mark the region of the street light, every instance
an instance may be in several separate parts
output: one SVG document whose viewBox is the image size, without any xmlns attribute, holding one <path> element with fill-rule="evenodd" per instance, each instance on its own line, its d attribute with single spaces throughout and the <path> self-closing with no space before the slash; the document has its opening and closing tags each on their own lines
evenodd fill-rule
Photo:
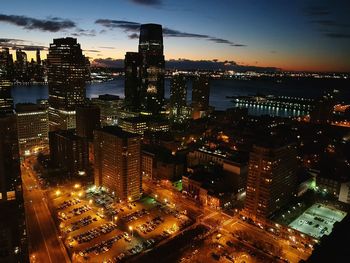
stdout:
<svg viewBox="0 0 350 263">
<path fill-rule="evenodd" d="M 131 226 L 129 226 L 129 230 L 131 231 L 131 235 L 133 236 L 133 227 Z"/>
<path fill-rule="evenodd" d="M 119 218 L 117 217 L 119 216 L 114 216 L 113 219 L 114 224 L 117 220 Z"/>
<path fill-rule="evenodd" d="M 80 184 L 75 184 L 74 187 L 76 189 L 80 188 Z"/>
<path fill-rule="evenodd" d="M 55 194 L 56 192 L 56 196 L 58 196 L 62 193 L 61 192 L 60 190 L 56 190 Z"/>
</svg>

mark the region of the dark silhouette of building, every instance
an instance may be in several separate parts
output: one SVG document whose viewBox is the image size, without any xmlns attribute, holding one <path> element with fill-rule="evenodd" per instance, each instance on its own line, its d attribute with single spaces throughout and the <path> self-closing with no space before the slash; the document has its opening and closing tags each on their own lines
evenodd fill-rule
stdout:
<svg viewBox="0 0 350 263">
<path fill-rule="evenodd" d="M 0 52 L 0 67 L 4 73 L 5 71 L 6 73 L 6 77 L 9 81 L 13 81 L 14 77 L 14 66 L 13 57 L 11 53 L 10 55 L 9 48 L 3 48 Z"/>
<path fill-rule="evenodd" d="M 29 78 L 27 70 L 28 68 L 27 54 L 20 49 L 17 49 L 16 52 L 15 72 L 15 76 L 16 80 L 21 82 L 25 82 L 29 81 Z"/>
<path fill-rule="evenodd" d="M 74 134 L 74 131 L 70 130 L 60 130 L 58 131 L 54 131 L 49 133 L 50 156 L 52 162 L 54 166 L 59 168 L 66 172 L 68 176 L 82 176 L 86 174 L 89 167 L 88 150 L 88 143 L 86 139 L 78 136 Z"/>
<path fill-rule="evenodd" d="M 200 74 L 193 79 L 192 92 L 192 98 L 193 118 L 196 119 L 200 118 L 205 115 L 209 108 L 209 104 L 210 88 L 209 76 L 202 74 Z"/>
<path fill-rule="evenodd" d="M 49 52 L 47 57 L 48 73 L 49 99 L 49 110 L 50 130 L 75 128 L 76 124 L 75 117 L 75 110 L 77 105 L 83 105 L 85 102 L 86 94 L 85 83 L 89 76 L 89 66 L 84 55 L 82 53 L 82 49 L 75 38 L 61 38 L 59 39 L 54 39 L 53 43 L 50 45 Z"/>
<path fill-rule="evenodd" d="M 132 111 L 136 111 L 140 109 L 140 83 L 141 85 L 140 78 L 141 58 L 138 52 L 127 52 L 125 56 L 125 105 L 127 109 Z"/>
<path fill-rule="evenodd" d="M 108 126 L 94 132 L 94 151 L 95 155 L 94 172 L 95 185 L 108 188 L 117 199 L 132 201 L 139 199 L 141 196 L 142 187 L 141 172 L 141 149 L 140 136 L 126 132 L 119 128 L 114 126 Z"/>
<path fill-rule="evenodd" d="M 251 219 L 265 219 L 272 215 L 273 213 L 289 202 L 295 191 L 297 182 L 296 173 L 297 169 L 296 148 L 294 144 L 280 142 L 272 138 L 270 142 L 264 142 L 254 145 L 250 155 L 248 172 L 245 207 L 244 211 Z"/>
<path fill-rule="evenodd" d="M 39 65 L 41 65 L 41 60 L 40 51 L 38 48 L 36 51 L 36 63 Z"/>
<path fill-rule="evenodd" d="M 76 131 L 78 136 L 85 138 L 89 141 L 93 141 L 93 131 L 101 127 L 100 118 L 100 108 L 94 105 L 86 105 L 84 106 L 78 106 L 76 109 Z"/>
<path fill-rule="evenodd" d="M 26 225 L 25 222 L 21 175 L 20 168 L 20 162 L 18 144 L 17 133 L 16 116 L 13 114 L 0 114 L 0 198 L 0 262 L 29 262 Z"/>
</svg>

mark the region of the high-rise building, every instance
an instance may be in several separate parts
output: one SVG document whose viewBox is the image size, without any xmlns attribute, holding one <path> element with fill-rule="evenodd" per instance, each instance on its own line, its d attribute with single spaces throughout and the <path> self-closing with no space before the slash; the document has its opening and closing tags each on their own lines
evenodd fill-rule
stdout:
<svg viewBox="0 0 350 263">
<path fill-rule="evenodd" d="M 85 138 L 89 141 L 93 141 L 93 131 L 101 127 L 100 120 L 100 108 L 94 105 L 86 105 L 84 106 L 78 106 L 76 109 L 76 131 L 78 136 Z"/>
<path fill-rule="evenodd" d="M 250 155 L 248 173 L 246 194 L 245 207 L 244 212 L 253 219 L 266 219 L 283 206 L 287 204 L 295 192 L 296 188 L 296 173 L 297 169 L 296 148 L 295 144 L 279 143 L 277 141 L 270 144 L 262 145 L 254 145 Z"/>
<path fill-rule="evenodd" d="M 12 56 L 9 52 L 9 48 L 7 48 L 0 52 L 0 113 L 12 113 L 13 111 L 13 99 L 11 93 L 11 89 L 13 85 L 12 83 L 13 77 L 13 63 Z"/>
<path fill-rule="evenodd" d="M 14 68 L 13 57 L 11 53 L 9 52 L 9 48 L 3 48 L 0 52 L 0 70 L 1 68 L 3 73 L 6 72 L 6 79 L 10 80 L 8 81 L 13 81 L 14 77 Z"/>
<path fill-rule="evenodd" d="M 18 137 L 20 153 L 21 155 L 25 155 L 38 152 L 40 150 L 48 147 L 48 133 L 49 129 L 48 114 L 47 110 L 39 105 L 30 103 L 24 104 L 16 104 L 17 125 L 18 129 Z"/>
<path fill-rule="evenodd" d="M 53 131 L 49 133 L 50 155 L 51 160 L 55 167 L 62 169 L 62 171 L 66 172 L 68 176 L 83 176 L 87 173 L 89 166 L 89 160 L 88 143 L 86 139 L 78 136 L 74 134 L 73 130 L 60 130 L 58 131 Z"/>
<path fill-rule="evenodd" d="M 94 132 L 94 154 L 95 152 L 94 175 L 95 185 L 105 187 L 109 189 L 111 193 L 121 200 L 135 201 L 141 197 L 142 188 L 141 171 L 141 155 L 140 136 L 126 132 L 115 126 L 108 126 Z"/>
<path fill-rule="evenodd" d="M 152 114 L 156 114 L 160 112 L 164 102 L 164 86 L 165 62 L 163 52 L 163 41 L 162 26 L 157 24 L 143 24 L 140 28 L 139 48 L 139 52 L 141 59 L 141 73 L 140 71 L 141 81 L 140 95 L 141 103 L 141 109 Z"/>
<path fill-rule="evenodd" d="M 36 52 L 36 63 L 39 65 L 41 65 L 41 62 L 40 49 L 37 49 Z"/>
<path fill-rule="evenodd" d="M 28 63 L 27 58 L 27 54 L 20 49 L 17 49 L 16 52 L 15 72 L 15 78 L 16 80 L 24 82 L 29 81 L 28 75 L 27 73 Z"/>
<path fill-rule="evenodd" d="M 18 147 L 17 133 L 16 116 L 13 114 L 0 114 L 0 198 L 0 237 L 1 243 L 0 248 L 1 262 L 29 262 L 26 226 L 25 222 L 21 175 L 20 170 L 20 161 Z"/>
<path fill-rule="evenodd" d="M 13 99 L 11 95 L 12 82 L 1 72 L 1 67 L 0 69 L 0 112 L 5 113 L 9 113 L 13 112 Z"/>
<path fill-rule="evenodd" d="M 132 111 L 140 109 L 140 75 L 141 59 L 139 53 L 135 52 L 127 52 L 125 56 L 125 104 L 126 108 Z"/>
<path fill-rule="evenodd" d="M 49 112 L 50 130 L 65 129 L 75 128 L 76 124 L 75 115 L 75 109 L 77 105 L 83 105 L 85 102 L 86 94 L 85 83 L 88 78 L 89 71 L 86 59 L 82 53 L 82 49 L 75 38 L 62 38 L 54 40 L 50 45 L 49 52 L 47 56 L 48 74 L 49 98 Z"/>
<path fill-rule="evenodd" d="M 171 118 L 175 121 L 181 121 L 181 120 L 186 118 L 187 114 L 186 115 L 187 109 L 187 92 L 186 79 L 184 75 L 178 74 L 173 74 L 171 81 L 170 92 L 170 114 Z"/>
<path fill-rule="evenodd" d="M 205 115 L 209 108 L 209 103 L 210 87 L 209 78 L 207 75 L 201 74 L 194 78 L 192 88 L 192 100 L 193 114 L 193 118 L 196 119 L 200 118 Z"/>
</svg>

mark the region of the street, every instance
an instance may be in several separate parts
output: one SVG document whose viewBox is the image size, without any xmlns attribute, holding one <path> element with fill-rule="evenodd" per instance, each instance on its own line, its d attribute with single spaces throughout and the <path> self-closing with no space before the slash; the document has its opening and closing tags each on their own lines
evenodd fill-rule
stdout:
<svg viewBox="0 0 350 263">
<path fill-rule="evenodd" d="M 57 262 L 58 263 L 70 262 L 69 258 L 65 249 L 59 239 L 54 222 L 53 221 L 45 200 L 44 191 L 40 189 L 40 185 L 35 177 L 35 173 L 25 162 L 22 168 L 22 176 L 24 200 L 26 216 L 26 220 L 28 229 L 28 234 L 30 246 L 29 250 L 30 254 L 30 261 L 34 263 L 44 263 L 48 262 L 53 263 Z"/>
</svg>

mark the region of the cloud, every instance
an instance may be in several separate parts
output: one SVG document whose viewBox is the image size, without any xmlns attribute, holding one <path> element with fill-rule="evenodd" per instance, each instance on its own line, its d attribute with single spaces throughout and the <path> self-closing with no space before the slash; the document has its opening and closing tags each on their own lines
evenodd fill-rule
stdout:
<svg viewBox="0 0 350 263">
<path fill-rule="evenodd" d="M 234 47 L 244 47 L 247 45 L 236 43 L 226 39 L 218 38 L 209 35 L 193 33 L 190 33 L 164 27 L 163 30 L 163 36 L 166 37 L 192 38 L 197 39 L 202 39 L 213 42 L 219 44 L 225 44 Z M 129 39 L 134 39 L 138 38 L 138 34 L 140 29 L 140 23 L 131 21 L 103 19 L 99 19 L 94 22 L 100 25 L 109 29 L 121 29 L 128 34 Z"/>
<path fill-rule="evenodd" d="M 161 0 L 129 0 L 132 2 L 136 4 L 148 6 L 159 6 L 163 3 L 162 2 Z"/>
<path fill-rule="evenodd" d="M 133 33 L 127 36 L 129 37 L 127 38 L 132 39 L 138 39 L 139 37 L 140 36 L 136 33 Z"/>
<path fill-rule="evenodd" d="M 310 23 L 316 25 L 316 30 L 322 34 L 326 37 L 336 39 L 346 39 L 350 38 L 350 30 L 349 32 L 350 24 L 339 22 L 340 18 L 339 16 L 335 16 L 331 11 L 330 7 L 324 6 L 317 6 L 313 5 L 305 8 L 304 12 L 308 19 Z"/>
<path fill-rule="evenodd" d="M 117 49 L 115 47 L 105 46 L 101 46 L 98 48 L 107 49 Z"/>
<path fill-rule="evenodd" d="M 342 39 L 350 39 L 350 32 L 349 34 L 339 33 L 335 33 L 327 32 L 329 33 L 325 33 L 326 36 L 331 38 Z"/>
<path fill-rule="evenodd" d="M 33 51 L 38 49 L 41 50 L 45 50 L 49 49 L 45 46 L 39 45 L 26 40 L 18 39 L 0 38 L 0 48 L 8 48 L 13 50 L 20 49 L 24 50 L 25 51 Z"/>
<path fill-rule="evenodd" d="M 10 15 L 0 14 L 0 22 L 3 22 L 15 25 L 23 28 L 29 30 L 36 30 L 54 32 L 63 31 L 61 30 L 70 29 L 76 27 L 76 25 L 73 21 L 56 17 L 48 19 L 38 19 L 25 16 Z"/>
<path fill-rule="evenodd" d="M 94 30 L 87 30 L 79 28 L 77 28 L 75 33 L 72 33 L 72 35 L 77 37 L 80 36 L 84 36 L 91 37 L 96 36 L 96 31 Z"/>
<path fill-rule="evenodd" d="M 307 16 L 312 16 L 310 17 L 317 16 L 326 16 L 330 14 L 331 14 L 330 9 L 326 7 L 322 6 L 318 6 L 312 5 L 311 6 L 307 6 L 304 11 Z"/>
<path fill-rule="evenodd" d="M 98 53 L 102 51 L 96 50 L 83 50 L 86 52 L 94 53 Z"/>
<path fill-rule="evenodd" d="M 273 67 L 262 67 L 246 65 L 242 65 L 238 64 L 234 61 L 218 61 L 217 59 L 211 60 L 197 60 L 179 59 L 175 60 L 173 59 L 171 60 L 167 60 L 165 64 L 166 69 L 192 70 L 223 70 L 248 71 L 279 71 L 280 69 Z M 92 66 L 101 67 L 120 68 L 124 68 L 124 59 L 101 58 L 97 58 L 92 61 Z"/>
</svg>

